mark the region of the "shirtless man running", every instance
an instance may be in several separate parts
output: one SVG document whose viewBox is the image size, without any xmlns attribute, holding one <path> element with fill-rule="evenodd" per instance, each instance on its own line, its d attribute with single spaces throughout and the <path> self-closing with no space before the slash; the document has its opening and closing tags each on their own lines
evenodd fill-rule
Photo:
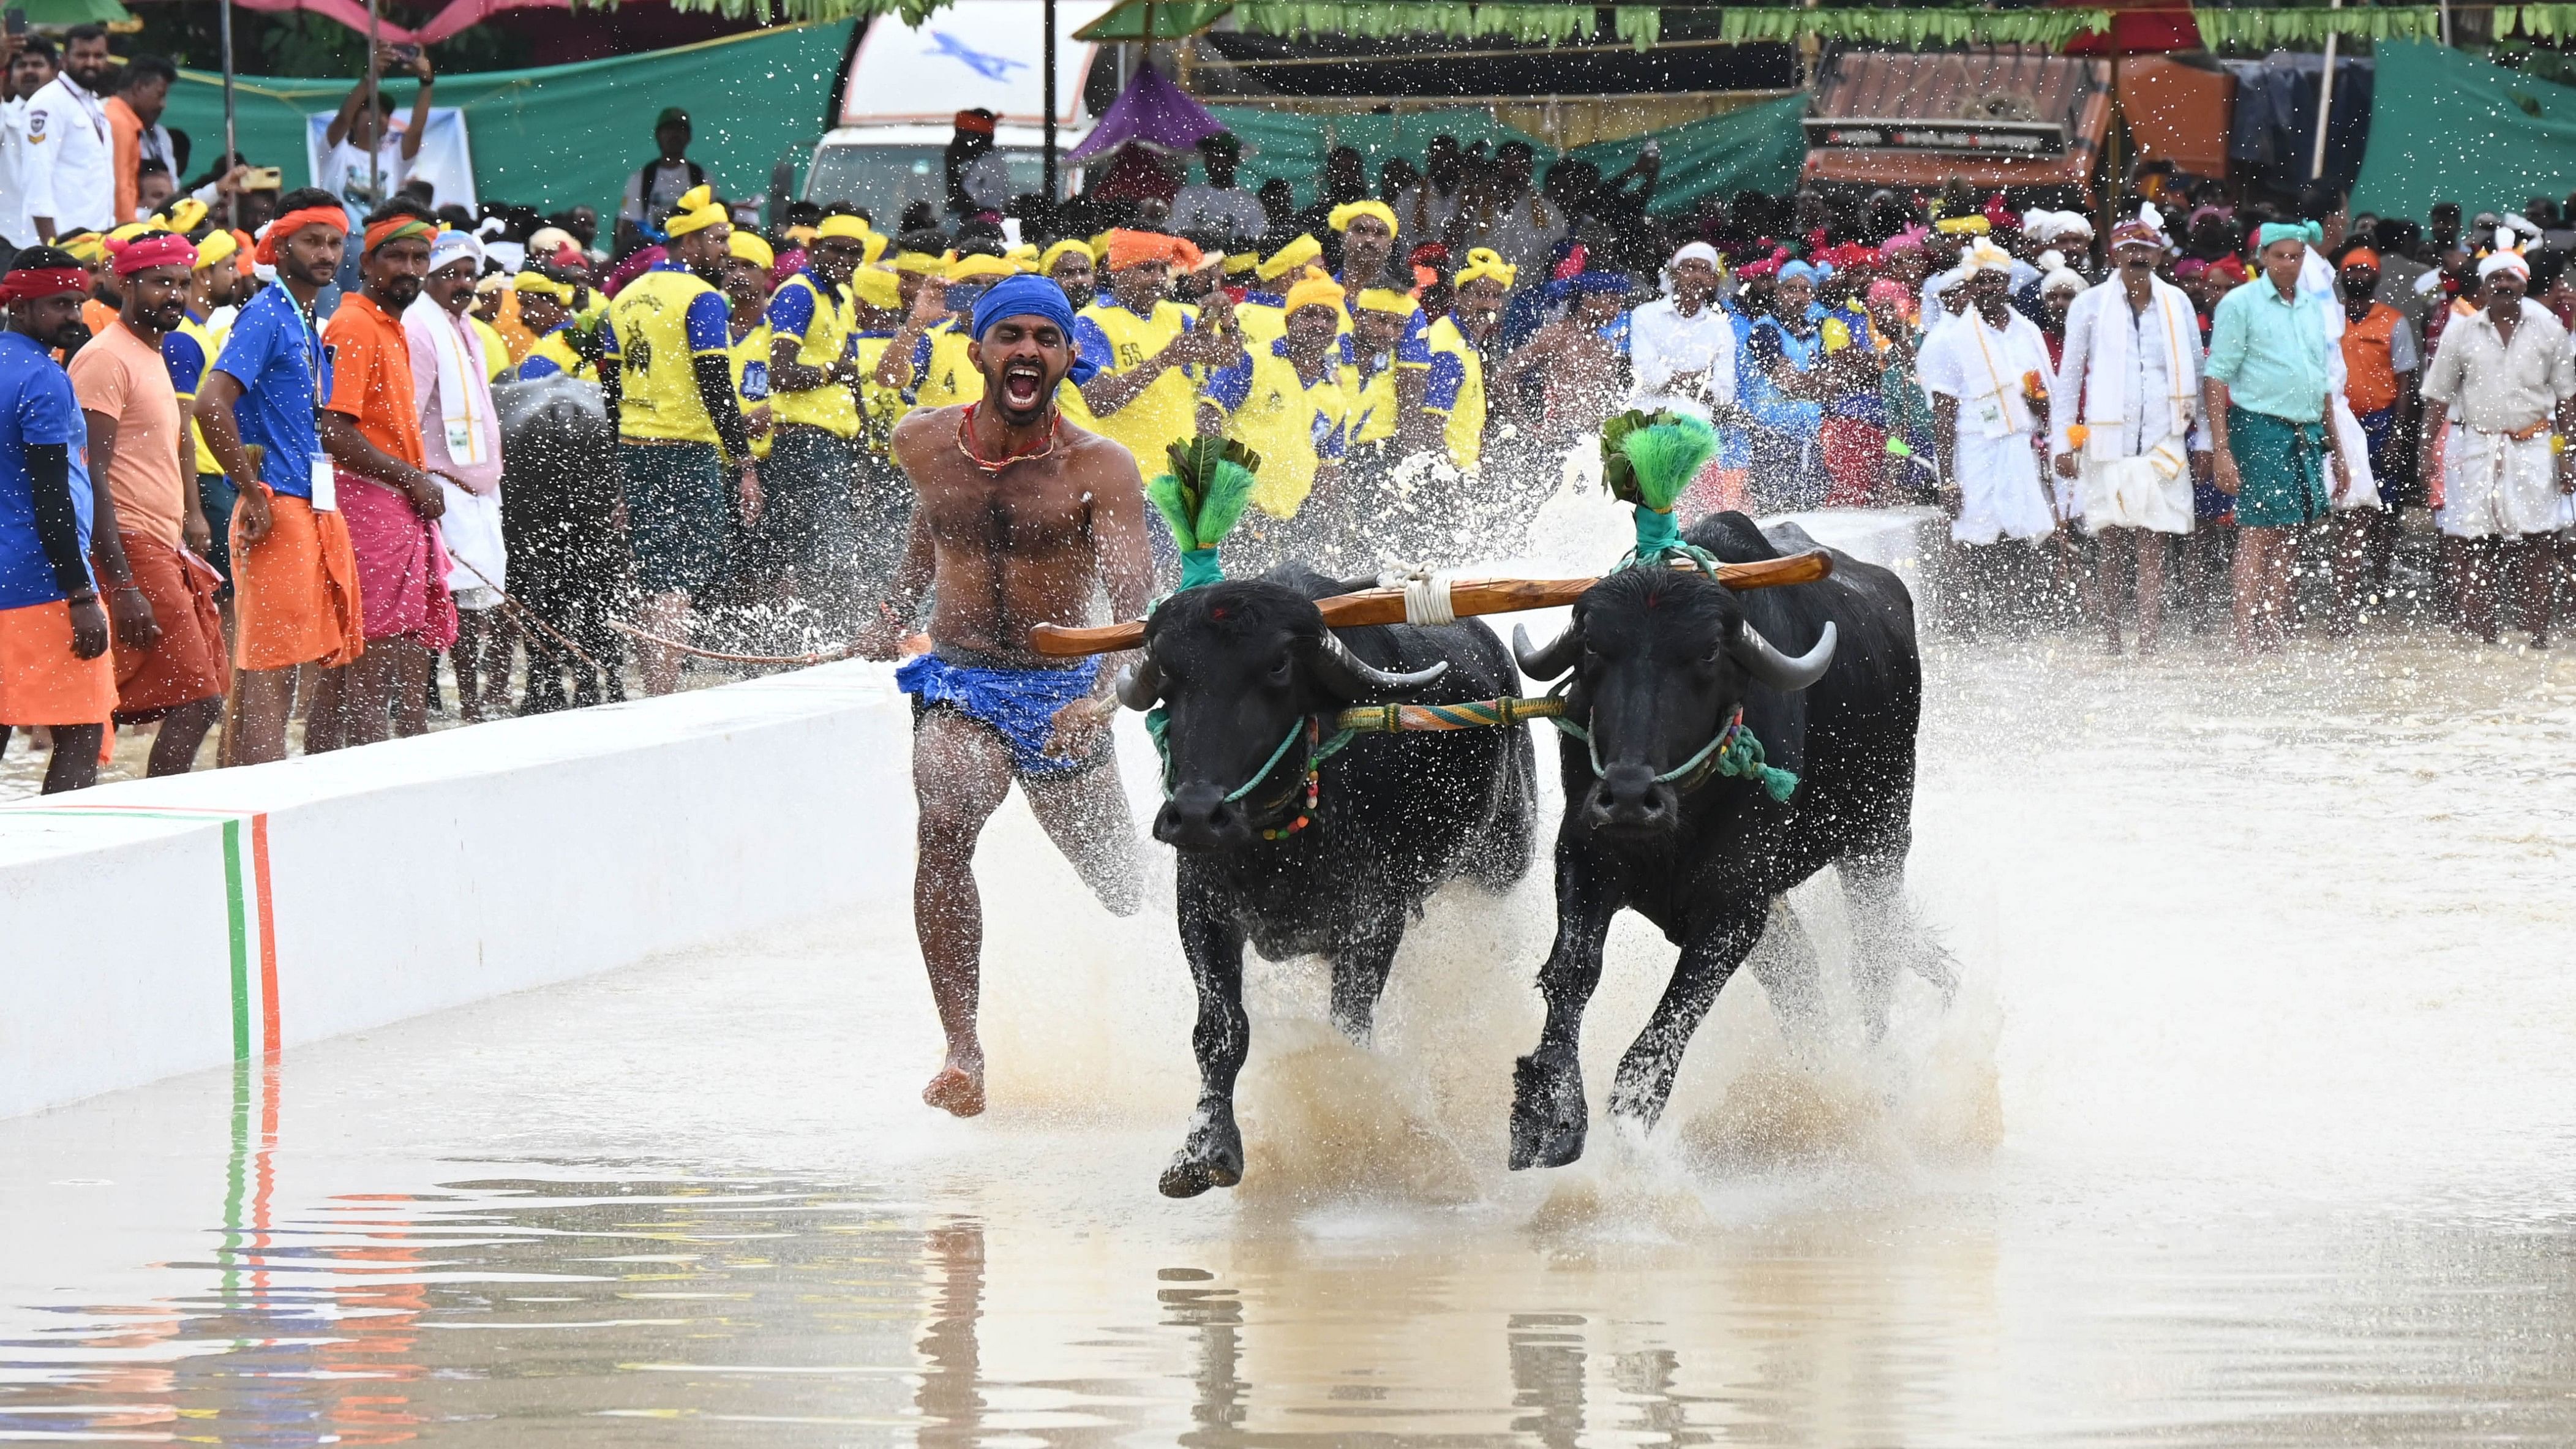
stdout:
<svg viewBox="0 0 2576 1449">
<path fill-rule="evenodd" d="M 1153 584 L 1140 474 L 1127 449 L 1061 420 L 1053 400 L 1074 365 L 1073 311 L 1060 286 L 1045 277 L 1021 275 L 996 284 L 973 309 L 970 357 L 985 381 L 982 403 L 912 412 L 892 432 L 892 454 L 917 491 L 909 539 L 881 618 L 861 644 L 870 657 L 890 659 L 921 597 L 935 589 L 929 632 L 934 649 L 898 670 L 898 685 L 914 696 L 914 775 L 918 812 L 914 921 L 947 1042 L 946 1064 L 924 1091 L 924 1101 L 962 1117 L 984 1111 L 984 1056 L 976 1030 L 983 920 L 972 864 L 979 833 L 1017 778 L 1048 835 L 1113 914 L 1132 915 L 1141 903 L 1134 827 L 1113 759 L 1111 670 L 1096 656 L 1071 665 L 1029 651 L 1030 626 L 1088 624 L 1094 589 L 1104 589 L 1115 618 L 1142 618 Z"/>
</svg>

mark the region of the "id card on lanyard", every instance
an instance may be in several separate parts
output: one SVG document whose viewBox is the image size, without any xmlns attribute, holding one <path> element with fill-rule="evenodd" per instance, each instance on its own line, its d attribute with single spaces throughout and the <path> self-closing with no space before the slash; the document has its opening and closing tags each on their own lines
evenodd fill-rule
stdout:
<svg viewBox="0 0 2576 1449">
<path fill-rule="evenodd" d="M 317 512 L 336 512 L 336 484 L 333 465 L 325 449 L 321 447 L 317 420 L 316 431 L 316 449 L 309 462 L 310 506 Z M 303 309 L 297 305 L 295 314 L 305 333 L 308 363 L 313 375 L 313 390 L 318 408 L 327 379 L 327 359 L 319 339 Z"/>
</svg>

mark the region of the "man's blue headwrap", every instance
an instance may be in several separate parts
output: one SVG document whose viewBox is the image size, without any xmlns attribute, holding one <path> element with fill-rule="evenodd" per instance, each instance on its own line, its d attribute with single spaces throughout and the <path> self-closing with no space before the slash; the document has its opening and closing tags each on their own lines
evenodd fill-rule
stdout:
<svg viewBox="0 0 2576 1449">
<path fill-rule="evenodd" d="M 1070 346 L 1075 345 L 1074 309 L 1062 287 L 1049 277 L 1033 274 L 1018 274 L 999 280 L 978 298 L 971 313 L 970 338 L 980 341 L 992 326 L 1010 316 L 1040 316 L 1056 324 Z M 1071 376 L 1078 387 L 1099 370 L 1100 361 L 1080 356 L 1078 349 Z"/>
</svg>

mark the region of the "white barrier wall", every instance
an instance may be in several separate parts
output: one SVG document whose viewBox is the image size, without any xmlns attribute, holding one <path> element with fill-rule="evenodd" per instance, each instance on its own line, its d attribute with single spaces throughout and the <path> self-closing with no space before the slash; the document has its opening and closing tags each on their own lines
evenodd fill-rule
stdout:
<svg viewBox="0 0 2576 1449">
<path fill-rule="evenodd" d="M 912 858 L 907 707 L 881 666 L 851 663 L 631 704 L 498 723 L 280 764 L 129 783 L 0 807 L 0 954 L 10 987 L 0 1022 L 0 1117 L 613 967 L 821 912 L 896 902 L 908 893 Z"/>
</svg>

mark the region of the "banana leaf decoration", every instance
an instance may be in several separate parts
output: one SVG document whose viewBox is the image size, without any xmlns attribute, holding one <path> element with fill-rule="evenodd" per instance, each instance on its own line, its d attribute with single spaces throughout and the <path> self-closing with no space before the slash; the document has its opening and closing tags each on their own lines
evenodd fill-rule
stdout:
<svg viewBox="0 0 2576 1449">
<path fill-rule="evenodd" d="M 1164 517 L 1181 552 L 1182 577 L 1178 588 L 1187 589 L 1222 580 L 1217 548 L 1239 521 L 1249 504 L 1261 461 L 1259 455 L 1232 439 L 1197 437 L 1172 442 L 1166 449 L 1171 469 L 1146 483 L 1146 493 Z"/>
</svg>

